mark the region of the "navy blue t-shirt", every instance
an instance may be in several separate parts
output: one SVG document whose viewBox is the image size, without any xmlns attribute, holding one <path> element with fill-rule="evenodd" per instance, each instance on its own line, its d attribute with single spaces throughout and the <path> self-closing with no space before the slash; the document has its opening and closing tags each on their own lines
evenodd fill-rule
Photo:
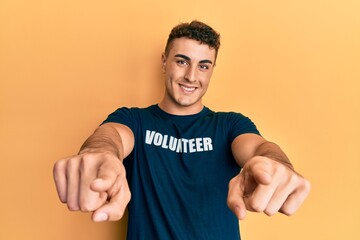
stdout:
<svg viewBox="0 0 360 240">
<path fill-rule="evenodd" d="M 177 239 L 181 240 L 188 239 L 199 240 L 203 239 L 230 240 L 240 239 L 239 227 L 237 218 L 227 207 L 228 182 L 239 173 L 240 169 L 233 157 L 231 150 L 231 143 L 239 135 L 246 133 L 260 134 L 250 119 L 238 113 L 214 112 L 205 107 L 199 114 L 183 116 L 169 114 L 160 109 L 156 104 L 146 108 L 121 108 L 110 114 L 104 122 L 114 122 L 126 125 L 133 131 L 135 138 L 135 145 L 133 151 L 124 161 L 132 197 L 128 207 L 129 216 L 127 238 L 131 240 L 147 240 L 151 239 L 162 240 Z"/>
</svg>

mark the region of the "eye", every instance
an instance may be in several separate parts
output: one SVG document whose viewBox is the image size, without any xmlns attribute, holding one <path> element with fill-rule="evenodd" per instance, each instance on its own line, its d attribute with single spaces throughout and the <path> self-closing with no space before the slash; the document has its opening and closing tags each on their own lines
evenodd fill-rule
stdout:
<svg viewBox="0 0 360 240">
<path fill-rule="evenodd" d="M 206 65 L 203 64 L 198 67 L 202 70 L 208 70 L 210 67 L 207 65 Z"/>
<path fill-rule="evenodd" d="M 177 60 L 176 62 L 181 65 L 187 65 L 187 62 L 184 60 Z"/>
</svg>

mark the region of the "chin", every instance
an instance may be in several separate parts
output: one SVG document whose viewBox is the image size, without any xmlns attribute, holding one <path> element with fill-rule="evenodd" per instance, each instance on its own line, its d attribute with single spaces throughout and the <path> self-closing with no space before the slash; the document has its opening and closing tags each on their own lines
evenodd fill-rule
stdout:
<svg viewBox="0 0 360 240">
<path fill-rule="evenodd" d="M 189 107 L 197 104 L 198 102 L 199 101 L 191 100 L 184 100 L 178 99 L 177 104 L 180 106 L 185 107 Z"/>
</svg>

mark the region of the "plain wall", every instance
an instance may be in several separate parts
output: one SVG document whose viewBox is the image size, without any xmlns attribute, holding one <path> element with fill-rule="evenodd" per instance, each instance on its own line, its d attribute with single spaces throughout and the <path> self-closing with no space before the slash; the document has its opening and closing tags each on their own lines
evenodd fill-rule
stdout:
<svg viewBox="0 0 360 240">
<path fill-rule="evenodd" d="M 359 226 L 360 178 L 359 129 L 360 115 L 360 2 L 356 0 L 323 0 L 193 1 L 144 1 L 101 1 L 35 0 L 31 1 L 1 0 L 0 6 L 0 239 L 69 240 L 124 239 L 127 218 L 115 223 L 92 223 L 89 214 L 71 212 L 58 200 L 52 177 L 52 166 L 56 160 L 76 153 L 83 142 L 110 112 L 121 106 L 145 106 L 158 102 L 163 92 L 160 59 L 169 31 L 176 24 L 194 19 L 205 21 L 221 33 L 222 43 L 216 68 L 204 103 L 215 111 L 237 111 L 249 116 L 257 125 L 264 137 L 279 144 L 290 157 L 297 170 L 312 182 L 312 191 L 306 202 L 294 216 L 288 217 L 278 214 L 273 217 L 252 213 L 240 223 L 243 240 L 360 239 Z"/>
</svg>

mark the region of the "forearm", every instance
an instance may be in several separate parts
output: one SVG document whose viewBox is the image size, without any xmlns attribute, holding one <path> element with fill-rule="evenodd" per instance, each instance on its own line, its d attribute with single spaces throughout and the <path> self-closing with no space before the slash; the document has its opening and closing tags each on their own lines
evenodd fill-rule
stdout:
<svg viewBox="0 0 360 240">
<path fill-rule="evenodd" d="M 79 154 L 81 154 L 87 152 L 100 152 L 98 151 L 110 152 L 117 156 L 118 158 L 122 160 L 123 158 L 123 147 L 122 140 L 119 134 L 115 128 L 111 126 L 107 125 L 103 125 L 99 127 L 95 130 L 95 131 L 83 144 L 80 149 Z"/>
<path fill-rule="evenodd" d="M 289 159 L 286 155 L 277 144 L 270 142 L 264 142 L 257 148 L 255 152 L 255 156 L 262 156 L 267 157 L 273 160 L 281 163 L 293 170 L 294 170 L 294 168 Z"/>
</svg>

